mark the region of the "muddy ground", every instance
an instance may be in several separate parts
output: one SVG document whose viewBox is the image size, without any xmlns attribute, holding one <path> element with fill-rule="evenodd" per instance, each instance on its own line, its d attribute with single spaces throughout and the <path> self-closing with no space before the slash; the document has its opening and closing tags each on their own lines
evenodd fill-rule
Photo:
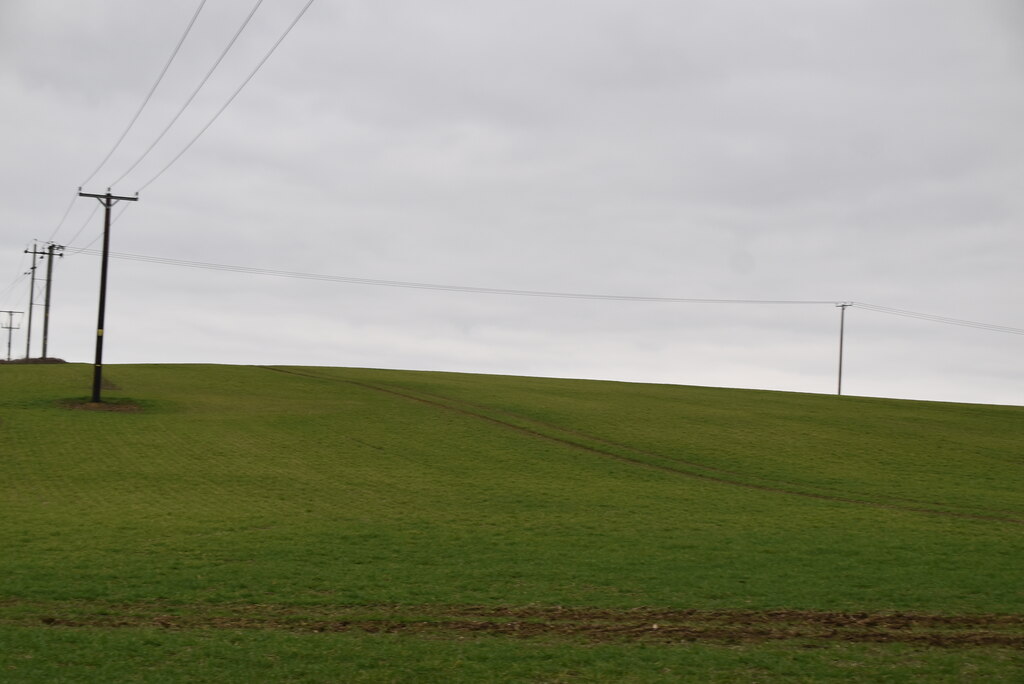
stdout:
<svg viewBox="0 0 1024 684">
<path fill-rule="evenodd" d="M 786 610 L 764 611 L 710 611 L 645 608 L 615 610 L 603 608 L 459 606 L 364 606 L 332 607 L 264 605 L 178 605 L 138 604 L 124 605 L 68 604 L 44 606 L 6 604 L 21 616 L 0 620 L 9 624 L 67 627 L 264 630 L 282 630 L 296 632 L 337 632 L 402 633 L 457 637 L 488 635 L 520 638 L 543 637 L 575 638 L 593 642 L 679 643 L 684 642 L 740 643 L 792 640 L 810 644 L 832 642 L 899 643 L 944 647 L 1000 646 L 1024 649 L 1024 615 L 940 615 L 911 613 L 825 612 Z"/>
</svg>

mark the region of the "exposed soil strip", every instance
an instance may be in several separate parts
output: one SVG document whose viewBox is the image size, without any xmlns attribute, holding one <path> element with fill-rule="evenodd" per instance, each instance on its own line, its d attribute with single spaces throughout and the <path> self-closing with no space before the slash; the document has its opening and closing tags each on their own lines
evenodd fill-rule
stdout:
<svg viewBox="0 0 1024 684">
<path fill-rule="evenodd" d="M 26 603 L 13 601 L 4 603 L 0 614 L 17 613 L 17 617 L 0 618 L 0 622 L 23 625 L 95 628 L 221 629 L 233 630 L 259 629 L 298 632 L 350 632 L 432 635 L 447 638 L 483 635 L 522 638 L 561 637 L 596 642 L 684 643 L 689 642 L 730 643 L 790 640 L 822 644 L 831 642 L 896 643 L 955 648 L 994 646 L 1024 649 L 1024 615 L 938 615 L 907 613 L 852 613 L 785 610 L 767 611 L 709 611 L 642 608 L 634 609 L 474 606 L 325 606 L 172 604 Z"/>
<path fill-rule="evenodd" d="M 958 518 L 1024 525 L 1024 520 L 1020 519 L 878 502 L 740 481 L 716 474 L 693 472 L 628 456 L 589 444 L 584 444 L 569 438 L 549 434 L 455 405 L 458 401 L 434 395 L 424 396 L 393 388 L 347 379 L 337 378 L 261 365 L 264 369 L 297 376 L 347 384 L 429 405 L 495 424 L 514 431 L 627 463 L 674 474 L 744 488 L 807 498 L 866 506 L 877 508 Z M 725 474 L 733 474 L 728 471 L 685 461 L 678 458 L 636 449 L 579 433 L 574 433 L 552 425 L 540 423 L 543 427 L 571 435 L 575 434 L 589 441 L 632 452 L 647 457 L 671 461 L 694 468 L 716 471 Z M 516 416 L 519 421 L 539 423 L 528 418 Z"/>
</svg>

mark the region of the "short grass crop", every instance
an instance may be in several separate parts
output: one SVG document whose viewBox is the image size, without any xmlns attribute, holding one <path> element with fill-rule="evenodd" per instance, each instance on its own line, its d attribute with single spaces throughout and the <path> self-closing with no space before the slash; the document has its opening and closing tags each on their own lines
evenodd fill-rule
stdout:
<svg viewBox="0 0 1024 684">
<path fill-rule="evenodd" d="M 762 663 L 829 662 L 820 673 L 870 674 L 877 665 L 913 676 L 1006 678 L 1021 665 L 1024 545 L 1024 409 L 656 385 L 338 368 L 110 365 L 107 398 L 138 410 L 100 411 L 78 408 L 88 387 L 89 367 L 70 365 L 0 367 L 0 432 L 4 474 L 0 522 L 0 635 L 26 657 L 4 648 L 11 672 L 73 676 L 107 678 L 103 655 L 151 638 L 164 645 L 146 666 L 170 678 L 189 669 L 159 666 L 196 652 L 219 654 L 202 679 L 253 678 L 241 665 L 232 671 L 230 652 L 280 654 L 251 666 L 271 668 L 308 648 L 350 653 L 368 682 L 412 678 L 494 678 L 479 662 L 504 662 L 511 680 L 619 679 L 632 661 L 645 673 L 634 681 L 670 680 L 680 672 L 750 667 L 767 679 L 784 674 Z M 318 682 L 351 677 L 327 662 L 294 679 Z M 64 642 L 95 665 L 43 658 Z M 409 652 L 406 675 L 387 652 Z M 821 659 L 803 650 L 807 642 L 827 647 Z"/>
</svg>

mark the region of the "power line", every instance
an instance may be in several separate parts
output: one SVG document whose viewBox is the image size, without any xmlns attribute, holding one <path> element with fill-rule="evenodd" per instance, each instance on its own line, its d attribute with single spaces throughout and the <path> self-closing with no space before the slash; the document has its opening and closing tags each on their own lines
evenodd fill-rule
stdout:
<svg viewBox="0 0 1024 684">
<path fill-rule="evenodd" d="M 73 250 L 67 251 L 68 254 L 79 254 L 84 252 L 103 236 L 103 232 L 100 232 L 84 247 Z M 121 208 L 115 216 L 111 220 L 111 225 L 116 224 L 128 208 L 133 205 L 127 204 L 123 204 Z M 90 219 L 99 208 L 98 204 L 90 215 Z M 86 227 L 83 224 L 83 229 Z M 75 237 L 77 238 L 77 233 Z"/>
<path fill-rule="evenodd" d="M 23 283 L 25 279 L 29 277 L 28 271 L 20 271 L 22 266 L 19 264 L 19 274 L 0 294 L 0 305 L 5 305 L 12 292 Z"/>
<path fill-rule="evenodd" d="M 362 278 L 357 277 L 317 274 L 192 261 L 144 255 L 110 252 L 112 258 L 185 267 L 297 279 L 376 286 L 497 295 L 573 299 L 704 304 L 764 304 L 815 305 L 836 304 L 831 300 L 781 300 L 681 298 L 543 291 L 507 289 Z M 83 249 L 76 252 L 91 255 L 99 255 L 99 250 Z"/>
<path fill-rule="evenodd" d="M 876 312 L 908 317 L 939 323 L 964 326 L 1011 334 L 1024 335 L 1024 329 L 903 310 L 856 301 L 739 299 L 663 297 L 509 289 L 364 278 L 349 276 L 329 275 L 193 261 L 147 255 L 111 252 L 109 256 L 113 258 L 183 267 L 286 278 L 361 285 L 496 295 L 589 300 L 699 304 L 797 305 L 819 305 L 850 306 Z M 100 255 L 100 251 L 82 247 L 73 254 Z"/>
<path fill-rule="evenodd" d="M 969 327 L 997 332 L 1002 332 L 1011 334 L 1024 335 L 1024 329 L 947 317 L 898 309 L 860 302 L 852 302 L 853 306 L 871 311 L 939 323 Z"/>
<path fill-rule="evenodd" d="M 67 241 L 67 246 L 69 246 L 77 240 L 79 236 L 86 228 L 99 208 L 99 205 L 93 207 L 87 218 L 79 228 L 71 239 Z M 78 196 L 77 191 L 76 193 L 76 199 Z"/>
<path fill-rule="evenodd" d="M 237 40 L 261 5 L 264 0 L 257 0 L 248 15 L 229 42 L 191 94 L 166 126 L 149 146 L 124 173 L 115 180 L 110 186 L 115 186 L 120 182 L 143 161 L 178 120 L 210 78 Z"/>
<path fill-rule="evenodd" d="M 68 217 L 74 204 L 78 197 L 77 192 L 74 192 L 64 212 L 62 217 L 52 232 L 47 241 L 52 241 Z"/>
<path fill-rule="evenodd" d="M 288 27 L 271 47 L 253 70 L 231 96 L 189 143 L 156 174 L 145 183 L 138 188 L 139 193 L 156 180 L 184 155 L 191 147 L 206 131 L 227 108 L 252 79 L 281 43 L 287 36 L 309 8 L 315 0 L 308 0 Z"/>
<path fill-rule="evenodd" d="M 26 259 L 26 254 L 23 252 L 19 260 L 16 270 L 17 274 L 11 282 L 0 293 L 0 305 L 5 304 L 7 298 L 14 289 L 28 276 L 27 272 L 23 270 Z"/>
<path fill-rule="evenodd" d="M 128 124 L 105 157 L 89 176 L 79 184 L 80 187 L 87 185 L 107 162 L 118 148 L 138 119 L 164 77 L 190 32 L 207 0 L 201 0 L 186 28 L 159 75 Z"/>
<path fill-rule="evenodd" d="M 178 154 L 155 175 L 142 186 L 140 190 L 151 184 L 177 162 L 220 116 L 252 79 L 305 14 L 315 0 L 308 0 L 293 20 L 252 71 L 224 104 L 207 123 Z M 85 185 L 94 177 L 110 158 L 129 132 L 150 100 L 190 32 L 207 0 L 201 1 L 167 62 L 137 111 L 104 159 L 81 185 Z M 264 0 L 258 0 L 239 29 L 195 90 L 171 121 L 143 154 L 111 186 L 124 179 L 150 152 L 179 118 L 211 76 L 213 72 L 233 45 Z M 59 222 L 52 232 L 48 240 L 52 241 L 66 221 L 78 196 L 77 191 L 71 198 Z M 67 244 L 71 245 L 88 225 L 98 208 L 94 206 L 93 210 L 79 229 Z"/>
</svg>

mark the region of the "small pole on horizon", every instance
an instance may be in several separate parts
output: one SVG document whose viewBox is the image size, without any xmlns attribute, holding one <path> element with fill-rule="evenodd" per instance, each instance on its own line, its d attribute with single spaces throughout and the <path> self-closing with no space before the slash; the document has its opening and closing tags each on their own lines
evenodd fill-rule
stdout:
<svg viewBox="0 0 1024 684">
<path fill-rule="evenodd" d="M 840 324 L 839 349 L 838 370 L 838 376 L 837 395 L 842 395 L 843 351 L 844 341 L 845 312 L 848 307 L 852 306 L 852 302 L 844 302 L 835 304 L 841 309 Z"/>
<path fill-rule="evenodd" d="M 5 322 L 0 323 L 0 328 L 6 329 L 8 330 L 7 353 L 7 362 L 11 361 L 11 346 L 12 334 L 14 329 L 20 329 L 20 319 L 17 325 L 14 322 L 14 314 L 24 314 L 20 311 L 2 310 L 0 314 L 6 314 L 7 317 Z"/>
<path fill-rule="evenodd" d="M 111 218 L 111 208 L 119 201 L 138 201 L 138 193 L 134 197 L 120 196 L 113 196 L 109 187 L 105 194 L 83 193 L 79 187 L 79 196 L 97 198 L 104 207 L 104 228 L 97 329 L 96 346 L 91 402 L 96 403 L 101 403 L 102 361 L 105 309 Z"/>
</svg>

